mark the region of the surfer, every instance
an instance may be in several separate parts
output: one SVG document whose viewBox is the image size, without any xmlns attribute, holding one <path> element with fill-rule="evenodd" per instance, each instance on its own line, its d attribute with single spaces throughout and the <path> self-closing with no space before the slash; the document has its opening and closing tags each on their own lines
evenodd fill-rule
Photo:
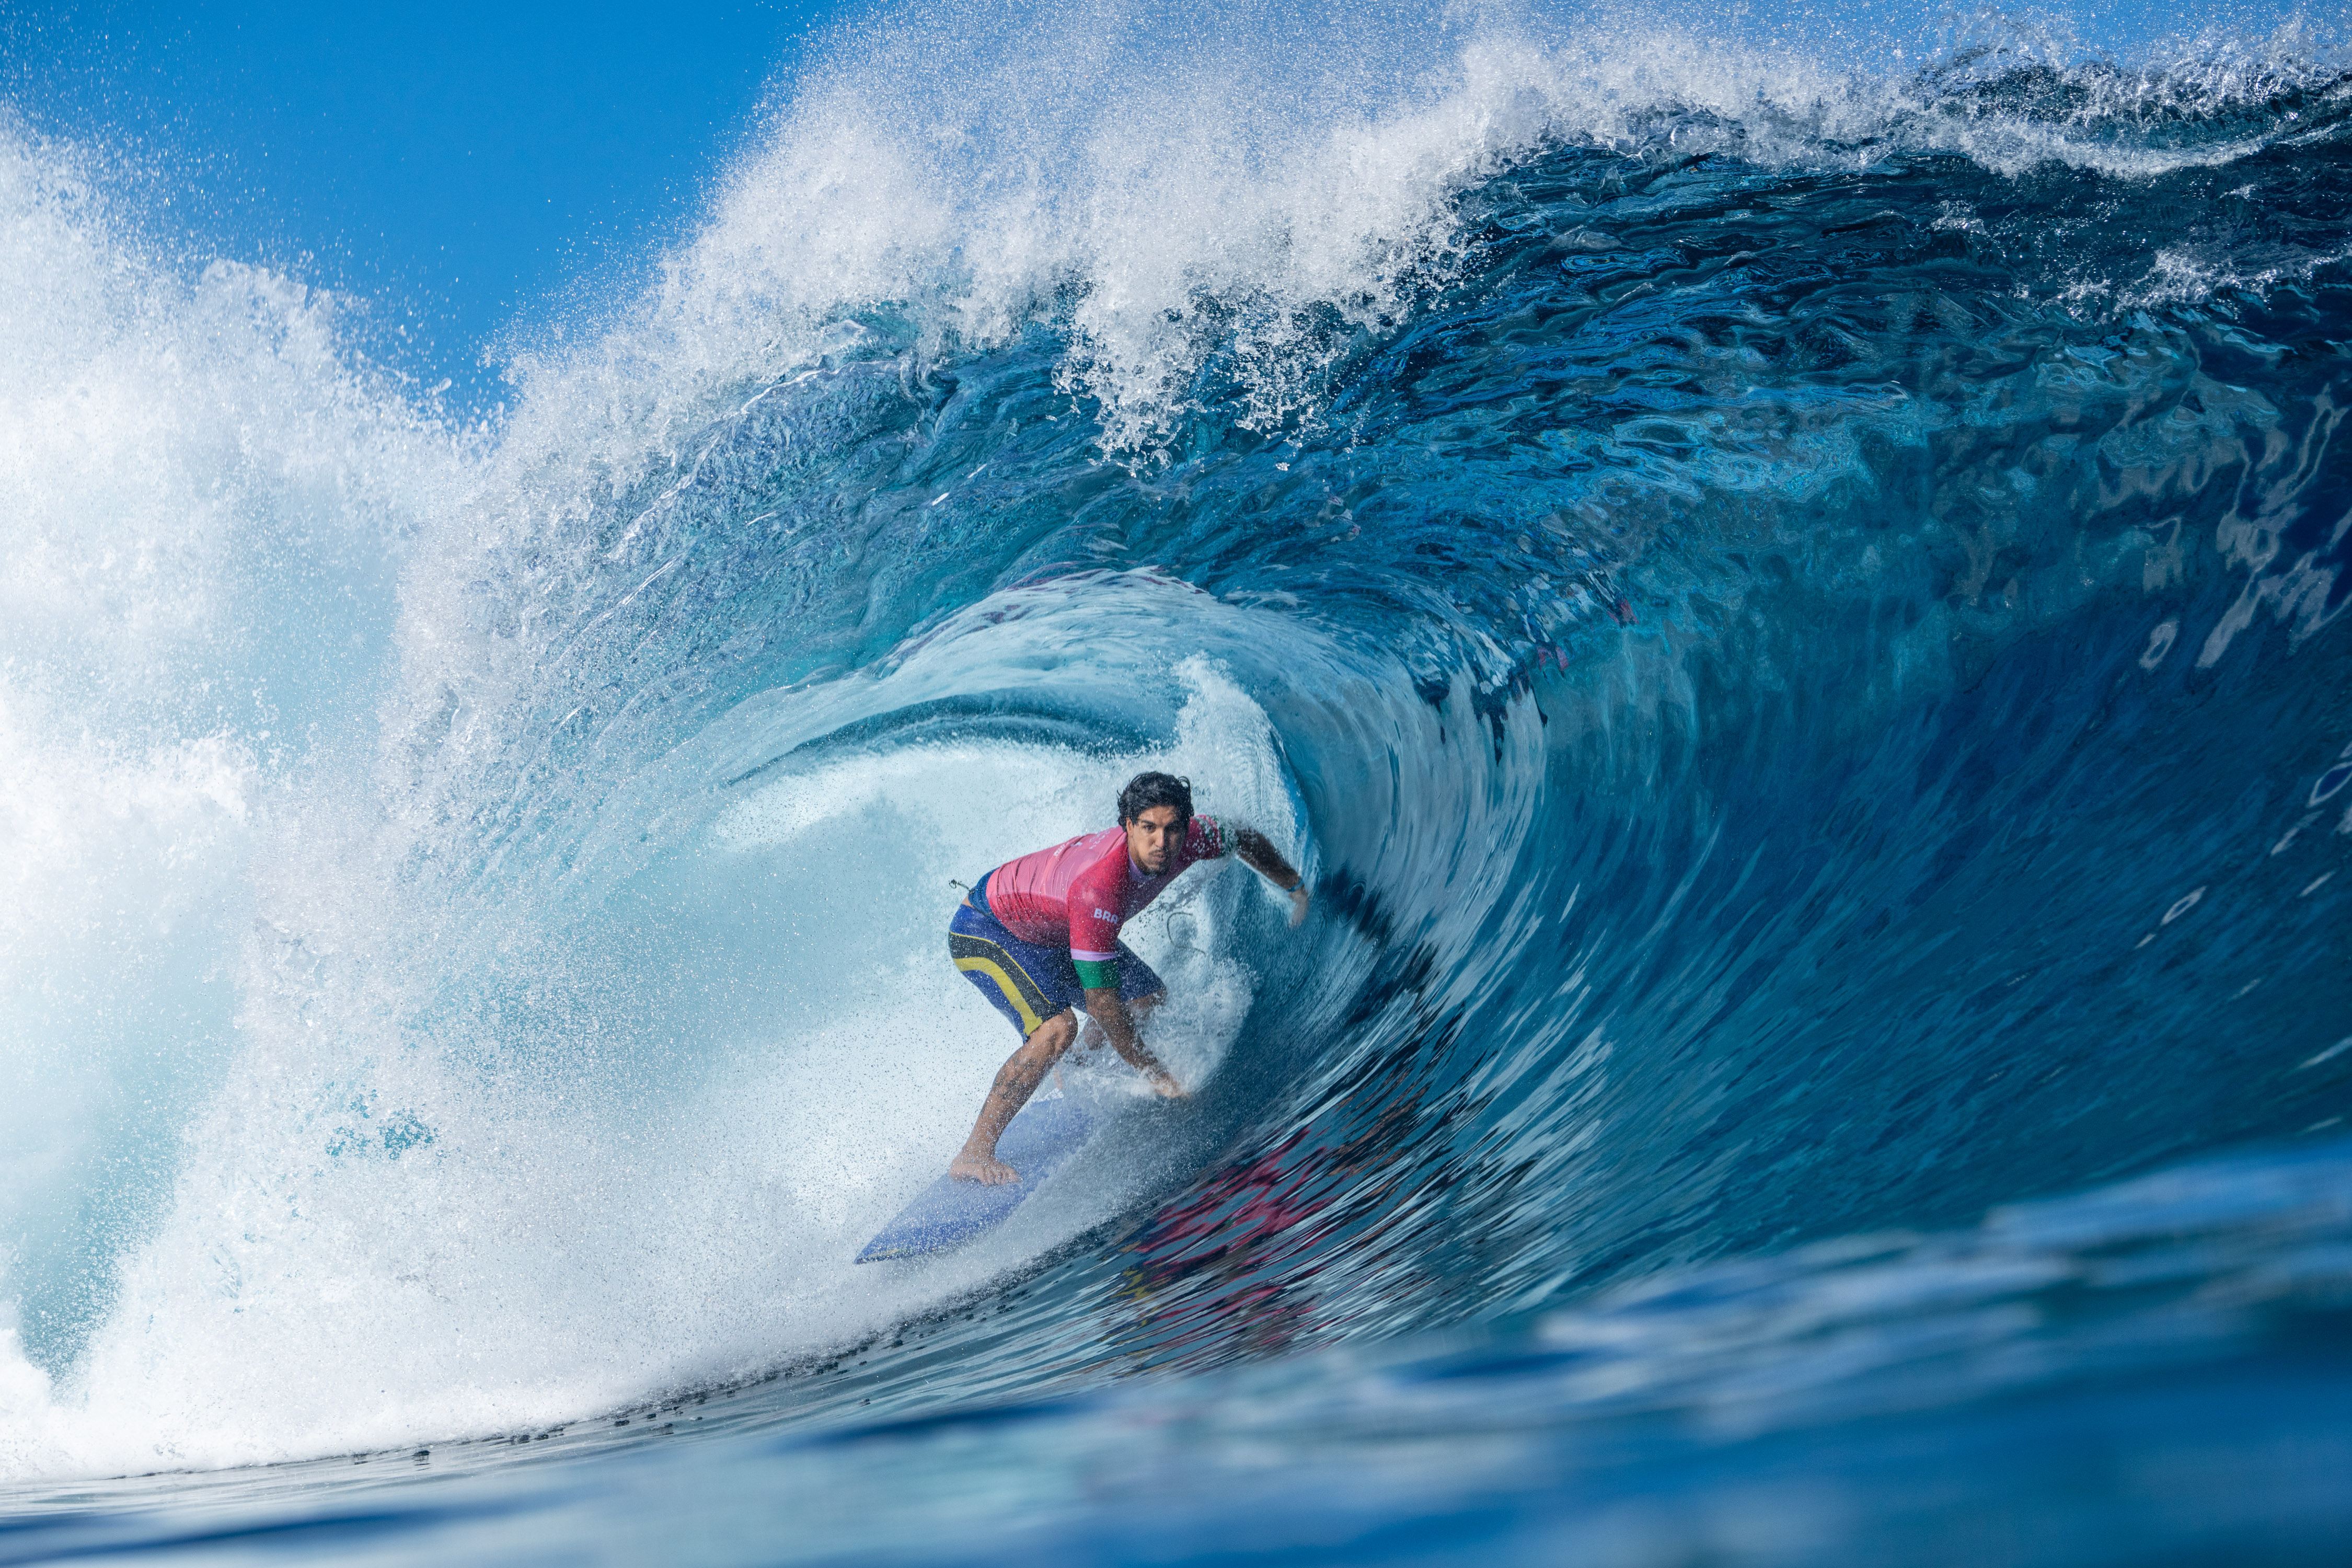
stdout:
<svg viewBox="0 0 2352 1568">
<path fill-rule="evenodd" d="M 1290 895 L 1292 926 L 1305 920 L 1310 896 L 1302 879 L 1261 833 L 1193 812 L 1189 780 L 1148 771 L 1129 781 L 1118 798 L 1118 827 L 1076 837 L 1003 864 L 981 878 L 950 921 L 950 950 L 954 963 L 1019 1029 L 1024 1042 L 1000 1069 L 968 1141 L 949 1171 L 956 1179 L 999 1184 L 1018 1182 L 1018 1173 L 995 1157 L 996 1141 L 1081 1032 L 1075 1009 L 1084 1007 L 1086 1048 L 1108 1041 L 1162 1097 L 1181 1098 L 1186 1091 L 1137 1037 L 1138 1023 L 1166 996 L 1162 980 L 1119 940 L 1119 930 L 1189 866 L 1232 853 Z"/>
</svg>

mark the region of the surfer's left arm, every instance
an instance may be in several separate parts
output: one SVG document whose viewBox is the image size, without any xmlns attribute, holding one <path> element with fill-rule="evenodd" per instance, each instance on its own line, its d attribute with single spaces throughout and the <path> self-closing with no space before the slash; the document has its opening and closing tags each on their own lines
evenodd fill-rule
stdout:
<svg viewBox="0 0 2352 1568">
<path fill-rule="evenodd" d="M 1295 928 L 1305 921 L 1311 896 L 1302 875 L 1292 868 L 1265 836 L 1246 826 L 1234 828 L 1232 840 L 1234 855 L 1288 895 L 1291 901 L 1290 924 Z"/>
</svg>

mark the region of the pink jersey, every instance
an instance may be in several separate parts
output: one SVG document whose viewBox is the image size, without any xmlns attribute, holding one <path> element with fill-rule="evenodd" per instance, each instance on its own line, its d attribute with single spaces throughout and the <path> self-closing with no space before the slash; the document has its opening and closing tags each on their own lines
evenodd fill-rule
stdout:
<svg viewBox="0 0 2352 1568">
<path fill-rule="evenodd" d="M 983 888 L 988 912 L 1021 941 L 1049 946 L 1067 944 L 1075 962 L 1094 964 L 1114 962 L 1121 924 L 1146 907 L 1175 877 L 1193 864 L 1226 854 L 1225 834 L 1217 819 L 1199 815 L 1190 820 L 1187 835 L 1164 872 L 1148 877 L 1136 868 L 1127 853 L 1125 830 L 1116 827 L 1079 837 L 1006 863 L 990 872 Z"/>
</svg>

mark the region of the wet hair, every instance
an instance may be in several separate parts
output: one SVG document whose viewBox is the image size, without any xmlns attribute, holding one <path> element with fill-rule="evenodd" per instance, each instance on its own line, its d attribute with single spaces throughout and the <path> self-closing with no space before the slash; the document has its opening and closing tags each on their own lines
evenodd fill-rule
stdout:
<svg viewBox="0 0 2352 1568">
<path fill-rule="evenodd" d="M 1159 772 L 1145 772 L 1135 776 L 1122 789 L 1118 798 L 1118 823 L 1123 826 L 1139 817 L 1144 811 L 1165 805 L 1177 808 L 1179 823 L 1188 822 L 1193 814 L 1190 780 Z"/>
</svg>

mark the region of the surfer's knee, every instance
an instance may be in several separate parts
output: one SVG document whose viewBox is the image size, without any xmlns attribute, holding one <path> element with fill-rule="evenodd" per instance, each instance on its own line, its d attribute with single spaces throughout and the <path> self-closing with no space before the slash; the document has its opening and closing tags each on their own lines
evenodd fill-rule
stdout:
<svg viewBox="0 0 2352 1568">
<path fill-rule="evenodd" d="M 1045 1021 L 1027 1037 L 1020 1054 L 1038 1059 L 1044 1065 L 1050 1065 L 1066 1051 L 1077 1034 L 1077 1023 L 1072 1011 L 1066 1009 Z"/>
</svg>

